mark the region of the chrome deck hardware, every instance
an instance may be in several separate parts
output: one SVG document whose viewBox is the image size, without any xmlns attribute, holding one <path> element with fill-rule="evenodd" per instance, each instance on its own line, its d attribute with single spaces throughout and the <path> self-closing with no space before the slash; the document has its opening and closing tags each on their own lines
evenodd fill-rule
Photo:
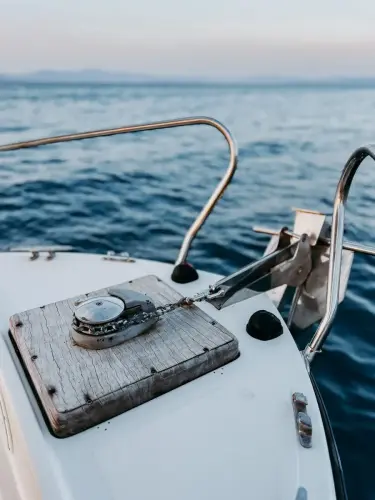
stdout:
<svg viewBox="0 0 375 500">
<path fill-rule="evenodd" d="M 312 424 L 311 419 L 307 412 L 307 408 L 308 402 L 306 396 L 301 393 L 297 392 L 292 395 L 292 402 L 297 432 L 300 443 L 303 447 L 308 448 L 312 447 Z"/>
<path fill-rule="evenodd" d="M 340 284 L 341 274 L 344 263 L 343 254 L 342 250 L 344 245 L 344 228 L 345 206 L 351 185 L 356 172 L 363 160 L 370 156 L 375 162 L 375 152 L 373 148 L 369 146 L 365 146 L 359 148 L 352 153 L 344 167 L 337 187 L 333 209 L 331 237 L 331 250 L 329 260 L 329 265 L 327 287 L 325 314 L 316 332 L 311 341 L 304 350 L 304 357 L 308 366 L 311 363 L 315 356 L 320 350 L 331 329 L 336 314 L 340 296 Z M 365 252 L 375 256 L 375 249 L 371 252 Z"/>
<path fill-rule="evenodd" d="M 299 286 L 305 281 L 311 270 L 311 253 L 309 240 L 306 234 L 302 235 L 300 239 L 295 242 L 291 242 L 291 238 L 280 233 L 277 248 L 272 252 L 261 259 L 220 280 L 211 287 L 212 294 L 206 298 L 218 309 L 222 308 L 246 299 L 250 297 L 277 287 L 284 284 L 292 286 Z"/>
<path fill-rule="evenodd" d="M 375 247 L 372 247 L 355 243 L 350 241 L 344 241 L 343 248 L 351 251 L 373 256 L 375 256 Z M 272 235 L 278 235 L 280 231 L 259 226 L 254 226 L 253 229 L 255 232 Z M 293 238 L 298 239 L 302 236 L 292 231 L 287 228 L 283 228 L 282 233 Z M 326 246 L 331 246 L 331 239 L 320 236 L 319 239 L 319 243 Z"/>
<path fill-rule="evenodd" d="M 26 247 L 17 247 L 11 248 L 7 251 L 11 252 L 30 253 L 29 259 L 32 261 L 37 260 L 40 256 L 41 253 L 47 253 L 46 260 L 52 260 L 56 257 L 56 253 L 73 251 L 74 249 L 70 246 L 56 245 L 54 246 L 48 246 Z"/>
<path fill-rule="evenodd" d="M 74 312 L 71 331 L 73 340 L 79 345 L 87 349 L 103 349 L 114 346 L 142 334 L 152 326 L 159 318 L 154 304 L 148 296 L 138 292 L 114 287 L 108 290 L 109 295 L 91 297 L 75 304 L 76 308 Z M 132 324 L 131 319 L 144 315 L 145 320 Z"/>
<path fill-rule="evenodd" d="M 135 259 L 130 256 L 128 252 L 115 253 L 114 251 L 108 251 L 106 255 L 104 257 L 103 255 L 103 260 L 114 261 L 124 262 L 133 263 L 135 262 Z"/>
<path fill-rule="evenodd" d="M 355 251 L 375 256 L 375 249 L 350 242 L 343 242 L 343 232 L 344 204 L 353 174 L 353 168 L 358 168 L 365 152 L 361 149 L 346 166 L 338 187 L 332 221 L 332 230 L 325 214 L 308 210 L 296 209 L 294 227 L 292 231 L 285 227 L 278 231 L 256 227 L 254 231 L 273 235 L 262 258 L 213 284 L 204 298 L 219 309 L 249 298 L 259 293 L 266 292 L 277 306 L 281 308 L 287 287 L 296 287 L 291 305 L 287 321 L 288 327 L 293 326 L 304 329 L 321 320 L 318 330 L 304 352 L 304 357 L 308 368 L 314 356 L 319 350 L 328 333 L 339 303 L 344 300 Z"/>
<path fill-rule="evenodd" d="M 330 226 L 325 215 L 318 212 L 299 209 L 295 209 L 295 219 L 293 231 L 283 228 L 278 232 L 261 228 L 254 228 L 255 231 L 273 235 L 265 253 L 267 256 L 280 241 L 280 234 L 296 242 L 300 241 L 301 232 L 307 233 L 309 237 L 312 264 L 306 279 L 297 286 L 292 301 L 287 321 L 288 327 L 307 328 L 316 322 L 322 319 L 325 313 L 327 288 L 327 283 L 330 247 L 325 243 L 329 240 Z M 339 302 L 344 299 L 353 259 L 353 250 L 343 249 L 343 265 L 341 269 L 341 280 Z M 284 283 L 283 285 L 269 293 L 271 298 L 277 307 L 281 307 L 287 287 L 291 283 Z"/>
<path fill-rule="evenodd" d="M 177 258 L 175 262 L 175 270 L 181 271 L 174 281 L 185 282 L 191 281 L 198 277 L 195 269 L 187 265 L 187 257 L 193 241 L 197 234 L 228 186 L 236 170 L 238 153 L 235 141 L 228 129 L 218 121 L 212 118 L 206 117 L 188 117 L 184 118 L 128 126 L 110 129 L 105 129 L 45 138 L 9 144 L 0 146 L 0 152 L 8 152 L 27 148 L 31 148 L 64 142 L 132 133 L 163 129 L 197 125 L 205 125 L 213 127 L 219 131 L 227 141 L 230 157 L 228 166 L 224 175 L 207 202 L 186 233 Z"/>
<path fill-rule="evenodd" d="M 273 234 L 263 257 L 213 284 L 203 297 L 218 309 L 229 306 L 263 292 L 268 293 L 277 307 L 281 307 L 287 287 L 295 287 L 295 292 L 291 305 L 287 322 L 289 327 L 293 326 L 304 329 L 310 326 L 324 317 L 326 309 L 327 281 L 330 251 L 330 247 L 327 243 L 330 235 L 330 226 L 325 215 L 320 213 L 307 210 L 296 209 L 295 221 L 293 231 L 283 228 L 278 232 L 256 228 L 258 232 Z M 353 251 L 349 249 L 342 249 L 342 257 L 341 276 L 338 301 L 340 302 L 344 299 L 353 259 Z M 366 248 L 366 254 L 371 251 Z"/>
<path fill-rule="evenodd" d="M 284 237 L 289 237 L 293 241 L 298 241 L 303 233 L 308 232 L 312 246 L 312 270 L 306 281 L 296 290 L 288 318 L 288 327 L 293 325 L 304 328 L 321 319 L 320 323 L 315 334 L 303 352 L 304 358 L 308 369 L 316 354 L 321 352 L 321 348 L 331 329 L 339 304 L 344 298 L 352 264 L 354 252 L 375 256 L 375 248 L 344 241 L 344 229 L 345 207 L 351 184 L 357 170 L 363 161 L 368 157 L 375 161 L 375 150 L 369 146 L 363 146 L 354 151 L 344 166 L 336 191 L 333 207 L 332 226 L 328 225 L 323 214 L 301 210 L 297 210 L 293 232 L 285 228 L 278 232 L 271 229 L 253 228 L 258 232 L 273 235 L 264 255 L 271 254 L 278 246 L 281 233 Z M 268 293 L 276 305 L 280 304 L 286 289 L 286 284 Z M 311 223 L 310 232 L 306 229 Z"/>
<path fill-rule="evenodd" d="M 281 304 L 287 286 L 296 287 L 288 318 L 288 326 L 296 326 L 304 329 L 320 319 L 321 321 L 315 335 L 304 351 L 304 357 L 308 367 L 329 333 L 339 304 L 344 299 L 353 258 L 353 251 L 375 256 L 375 249 L 343 240 L 345 204 L 353 178 L 359 166 L 367 156 L 375 160 L 375 152 L 369 147 L 361 147 L 351 155 L 344 168 L 337 188 L 332 219 L 332 229 L 328 224 L 324 214 L 303 210 L 297 210 L 293 232 L 286 227 L 278 231 L 256 228 L 257 231 L 273 235 L 262 259 L 219 281 L 203 293 L 204 299 L 209 301 L 219 309 L 266 290 L 277 305 Z M 225 138 L 228 144 L 230 158 L 227 170 L 206 204 L 186 233 L 179 252 L 171 279 L 182 284 L 198 278 L 197 271 L 187 263 L 188 253 L 195 237 L 232 179 L 237 166 L 237 149 L 234 139 L 224 125 L 214 119 L 205 117 L 189 117 L 180 119 L 156 122 L 45 138 L 0 146 L 0 152 L 6 152 L 58 143 L 123 134 L 195 125 L 207 125 L 216 128 Z M 26 251 L 31 253 L 30 259 L 35 261 L 43 251 L 47 252 L 47 259 L 52 260 L 57 252 L 71 250 L 71 247 L 27 247 L 10 251 Z M 110 253 L 105 259 L 131 262 L 130 256 Z"/>
</svg>

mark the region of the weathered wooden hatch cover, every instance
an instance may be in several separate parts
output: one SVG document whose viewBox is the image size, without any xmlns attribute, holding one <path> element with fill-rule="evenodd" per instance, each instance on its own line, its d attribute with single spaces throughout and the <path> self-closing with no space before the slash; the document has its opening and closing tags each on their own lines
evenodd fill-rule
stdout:
<svg viewBox="0 0 375 500">
<path fill-rule="evenodd" d="M 59 437 L 68 437 L 133 408 L 221 366 L 235 359 L 239 355 L 237 338 L 196 306 L 178 309 L 166 315 L 146 333 L 114 347 L 97 351 L 85 349 L 73 344 L 71 336 L 71 323 L 76 301 L 108 293 L 107 288 L 87 294 L 78 296 L 16 314 L 10 318 L 10 331 L 52 432 Z M 148 294 L 157 306 L 178 300 L 182 296 L 155 276 L 146 276 L 118 286 Z"/>
</svg>

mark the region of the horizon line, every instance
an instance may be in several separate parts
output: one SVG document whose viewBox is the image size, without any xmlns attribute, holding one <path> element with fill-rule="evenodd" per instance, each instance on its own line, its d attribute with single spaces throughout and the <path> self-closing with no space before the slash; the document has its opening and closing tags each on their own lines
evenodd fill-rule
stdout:
<svg viewBox="0 0 375 500">
<path fill-rule="evenodd" d="M 37 70 L 17 72 L 0 72 L 0 82 L 17 83 L 112 83 L 131 83 L 174 83 L 229 84 L 282 84 L 341 83 L 375 83 L 375 75 L 318 75 L 277 75 L 263 74 L 243 76 L 233 76 L 229 78 L 225 76 L 189 75 L 178 74 L 164 75 L 149 74 L 122 70 L 94 68 L 64 69 L 43 68 Z M 84 80 L 79 80 L 80 76 Z"/>
</svg>

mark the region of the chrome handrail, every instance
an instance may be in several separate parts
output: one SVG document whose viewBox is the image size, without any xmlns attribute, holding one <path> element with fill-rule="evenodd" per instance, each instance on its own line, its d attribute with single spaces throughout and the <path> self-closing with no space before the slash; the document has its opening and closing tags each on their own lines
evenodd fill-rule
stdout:
<svg viewBox="0 0 375 500">
<path fill-rule="evenodd" d="M 344 228 L 345 206 L 353 178 L 358 168 L 365 158 L 370 157 L 375 161 L 375 151 L 369 146 L 363 146 L 354 151 L 345 165 L 338 184 L 335 197 L 332 220 L 331 241 L 331 246 L 329 260 L 329 269 L 327 287 L 326 309 L 325 314 L 317 330 L 312 339 L 303 352 L 307 367 L 312 362 L 316 354 L 320 349 L 328 335 L 332 326 L 333 321 L 336 314 L 339 301 L 340 278 L 343 246 L 344 242 Z"/>
<path fill-rule="evenodd" d="M 230 156 L 228 168 L 217 186 L 211 196 L 186 233 L 177 258 L 175 264 L 176 266 L 185 262 L 192 243 L 195 237 L 209 215 L 229 184 L 235 172 L 237 166 L 238 154 L 236 142 L 227 128 L 217 120 L 207 117 L 189 117 L 185 118 L 155 122 L 144 124 L 133 125 L 117 128 L 84 132 L 51 137 L 9 144 L 0 146 L 0 152 L 12 151 L 22 149 L 64 142 L 117 135 L 122 134 L 194 125 L 206 125 L 214 127 L 222 133 L 228 143 Z"/>
</svg>

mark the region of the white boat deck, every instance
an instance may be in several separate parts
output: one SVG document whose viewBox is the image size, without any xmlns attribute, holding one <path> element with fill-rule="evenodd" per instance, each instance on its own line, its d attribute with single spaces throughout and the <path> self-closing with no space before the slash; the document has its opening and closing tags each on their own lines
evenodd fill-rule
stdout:
<svg viewBox="0 0 375 500">
<path fill-rule="evenodd" d="M 37 260 L 30 262 L 26 253 L 0 253 L 1 283 L 0 321 L 1 327 L 0 352 L 0 388 L 4 425 L 0 422 L 0 499 L 5 500 L 23 499 L 68 500 L 247 500 L 295 500 L 299 486 L 308 491 L 308 500 L 329 500 L 335 497 L 330 461 L 318 405 L 302 358 L 286 326 L 282 336 L 267 342 L 256 341 L 246 333 L 245 326 L 251 314 L 260 308 L 279 314 L 267 296 L 261 295 L 219 311 L 206 302 L 198 306 L 238 337 L 241 355 L 238 359 L 223 367 L 106 422 L 70 438 L 58 439 L 51 435 L 14 353 L 8 335 L 8 320 L 11 314 L 149 274 L 155 274 L 184 295 L 191 295 L 217 280 L 218 276 L 202 272 L 198 281 L 183 286 L 170 281 L 171 265 L 139 260 L 134 263 L 106 261 L 99 255 L 76 254 L 58 254 L 54 260 L 46 261 L 43 255 Z M 301 447 L 296 433 L 291 397 L 294 392 L 303 392 L 309 400 L 308 410 L 313 426 L 313 443 L 310 449 Z M 18 497 L 11 489 L 8 462 L 17 478 Z"/>
</svg>

